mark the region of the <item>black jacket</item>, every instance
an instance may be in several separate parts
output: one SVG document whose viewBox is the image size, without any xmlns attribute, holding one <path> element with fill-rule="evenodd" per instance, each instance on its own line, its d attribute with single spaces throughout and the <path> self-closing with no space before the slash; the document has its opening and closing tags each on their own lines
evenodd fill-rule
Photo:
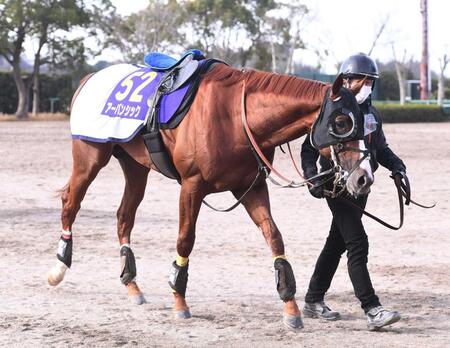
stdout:
<svg viewBox="0 0 450 348">
<path fill-rule="evenodd" d="M 370 161 L 373 173 L 378 168 L 378 164 L 380 164 L 388 169 L 392 172 L 402 171 L 406 171 L 406 167 L 402 160 L 397 156 L 395 155 L 386 142 L 386 138 L 382 129 L 382 123 L 378 112 L 371 104 L 369 100 L 359 106 L 365 115 L 372 114 L 377 122 L 376 130 L 364 137 L 365 144 L 366 148 L 371 152 L 371 157 Z M 301 148 L 301 164 L 306 178 L 309 178 L 317 174 L 317 161 L 320 156 L 319 163 L 322 171 L 330 169 L 332 165 L 330 161 L 324 157 L 319 155 L 319 151 L 312 146 L 310 141 L 310 137 L 308 135 Z"/>
</svg>

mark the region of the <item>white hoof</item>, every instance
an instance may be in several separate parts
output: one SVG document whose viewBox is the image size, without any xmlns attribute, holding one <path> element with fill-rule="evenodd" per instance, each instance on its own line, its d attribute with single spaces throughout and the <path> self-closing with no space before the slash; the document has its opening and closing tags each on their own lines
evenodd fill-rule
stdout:
<svg viewBox="0 0 450 348">
<path fill-rule="evenodd" d="M 147 302 L 143 294 L 138 294 L 136 295 L 129 295 L 129 298 L 132 303 L 136 305 L 141 305 L 147 303 Z"/>
<path fill-rule="evenodd" d="M 64 279 L 65 273 L 68 268 L 66 265 L 59 260 L 57 260 L 57 262 L 55 266 L 49 271 L 47 276 L 48 282 L 51 286 L 55 286 L 57 285 Z"/>
<path fill-rule="evenodd" d="M 176 310 L 174 313 L 175 320 L 176 319 L 188 319 L 192 317 L 189 309 L 185 309 L 181 310 Z"/>
</svg>

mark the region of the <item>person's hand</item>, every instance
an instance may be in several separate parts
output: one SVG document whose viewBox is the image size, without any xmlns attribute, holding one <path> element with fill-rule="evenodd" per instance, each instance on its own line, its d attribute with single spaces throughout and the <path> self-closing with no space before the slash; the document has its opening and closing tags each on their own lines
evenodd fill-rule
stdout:
<svg viewBox="0 0 450 348">
<path fill-rule="evenodd" d="M 397 176 L 400 180 L 407 179 L 407 177 L 405 171 L 406 170 L 396 170 L 391 173 L 391 179 L 392 177 L 395 181 L 396 179 Z"/>
<path fill-rule="evenodd" d="M 319 199 L 324 198 L 324 189 L 323 185 L 318 185 L 320 186 L 315 185 L 313 186 L 309 186 L 309 191 L 312 196 Z"/>
<path fill-rule="evenodd" d="M 405 172 L 404 168 L 400 169 L 402 170 L 397 170 L 392 172 L 391 177 L 395 181 L 396 185 L 400 185 L 401 189 L 402 189 L 403 193 L 402 193 L 406 200 L 405 201 L 405 205 L 409 205 L 410 201 L 411 192 L 410 187 L 409 180 Z"/>
</svg>

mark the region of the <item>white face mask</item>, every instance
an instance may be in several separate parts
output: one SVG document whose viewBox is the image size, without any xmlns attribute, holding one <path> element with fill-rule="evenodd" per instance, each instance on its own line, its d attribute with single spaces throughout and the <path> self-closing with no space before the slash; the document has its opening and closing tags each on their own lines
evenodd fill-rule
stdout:
<svg viewBox="0 0 450 348">
<path fill-rule="evenodd" d="M 372 90 L 371 86 L 365 85 L 363 85 L 363 86 L 360 90 L 355 96 L 356 100 L 358 104 L 362 104 L 369 96 L 371 94 Z"/>
</svg>

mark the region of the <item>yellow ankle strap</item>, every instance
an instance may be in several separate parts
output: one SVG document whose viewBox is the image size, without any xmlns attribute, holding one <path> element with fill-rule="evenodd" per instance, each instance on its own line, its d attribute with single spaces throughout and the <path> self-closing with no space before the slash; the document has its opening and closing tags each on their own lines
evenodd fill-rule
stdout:
<svg viewBox="0 0 450 348">
<path fill-rule="evenodd" d="M 177 255 L 176 259 L 176 263 L 178 266 L 183 267 L 187 265 L 189 260 L 189 258 L 187 258 Z"/>
<path fill-rule="evenodd" d="M 273 261 L 277 260 L 278 259 L 282 259 L 287 260 L 287 257 L 283 254 L 281 255 L 280 255 L 273 257 Z"/>
</svg>

